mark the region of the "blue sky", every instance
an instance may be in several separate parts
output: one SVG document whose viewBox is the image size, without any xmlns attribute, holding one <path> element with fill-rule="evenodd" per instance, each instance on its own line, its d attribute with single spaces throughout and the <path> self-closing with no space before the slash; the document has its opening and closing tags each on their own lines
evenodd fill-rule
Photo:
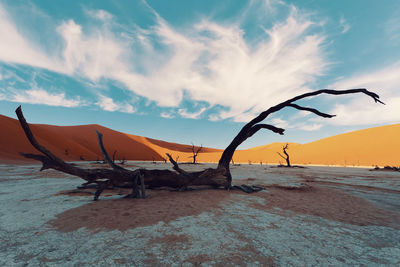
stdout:
<svg viewBox="0 0 400 267">
<path fill-rule="evenodd" d="M 304 101 L 304 105 L 311 106 L 336 115 L 334 119 L 322 119 L 306 113 L 288 109 L 273 115 L 267 122 L 287 129 L 284 136 L 260 131 L 239 148 L 247 148 L 274 142 L 307 142 L 349 131 L 400 122 L 400 0 L 373 1 L 364 0 L 340 1 L 277 1 L 271 0 L 255 1 L 177 1 L 98 1 L 34 1 L 2 0 L 0 4 L 0 114 L 13 117 L 15 108 L 21 104 L 29 122 L 62 125 L 99 124 L 120 131 L 174 142 L 202 144 L 206 146 L 224 148 L 245 123 L 270 106 L 302 93 L 323 88 L 343 89 L 365 87 L 378 93 L 387 105 L 377 105 L 364 96 L 320 97 Z"/>
</svg>

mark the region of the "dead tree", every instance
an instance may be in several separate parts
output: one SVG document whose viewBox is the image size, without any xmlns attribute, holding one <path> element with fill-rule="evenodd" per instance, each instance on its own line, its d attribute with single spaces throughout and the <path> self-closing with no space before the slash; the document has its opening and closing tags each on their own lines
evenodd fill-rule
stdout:
<svg viewBox="0 0 400 267">
<path fill-rule="evenodd" d="M 276 153 L 285 160 L 287 165 L 285 166 L 290 167 L 291 167 L 289 154 L 287 152 L 288 148 L 288 144 L 287 142 L 285 146 L 283 146 L 282 150 L 283 148 L 283 153 L 286 155 L 284 156 L 278 152 Z"/>
<path fill-rule="evenodd" d="M 261 113 L 242 128 L 223 152 L 216 168 L 209 168 L 202 171 L 194 172 L 187 172 L 181 169 L 176 161 L 169 155 L 167 155 L 173 166 L 174 171 L 166 170 L 149 170 L 145 169 L 127 170 L 113 163 L 103 145 L 102 134 L 97 132 L 98 139 L 100 148 L 106 161 L 111 169 L 87 169 L 81 168 L 63 161 L 37 142 L 26 121 L 19 106 L 16 111 L 18 118 L 27 138 L 30 142 L 41 154 L 32 154 L 20 153 L 25 157 L 41 161 L 43 165 L 41 170 L 50 168 L 76 176 L 86 180 L 86 184 L 96 183 L 98 186 L 94 199 L 97 200 L 102 191 L 108 186 L 121 187 L 128 187 L 132 188 L 132 193 L 128 196 L 133 197 L 145 197 L 144 186 L 148 188 L 163 187 L 170 187 L 180 189 L 184 189 L 188 186 L 201 185 L 206 185 L 214 187 L 224 187 L 228 189 L 232 187 L 232 177 L 230 171 L 229 164 L 237 147 L 261 129 L 267 129 L 279 134 L 283 135 L 285 130 L 269 124 L 262 123 L 268 116 L 286 107 L 290 107 L 299 110 L 313 113 L 324 118 L 332 118 L 334 115 L 327 114 L 313 108 L 301 106 L 293 102 L 322 94 L 339 95 L 362 93 L 370 97 L 377 103 L 385 104 L 379 100 L 379 95 L 362 88 L 358 89 L 338 90 L 324 89 L 303 94 L 271 107 Z M 258 191 L 258 188 L 244 187 L 243 185 L 240 189 L 246 192 Z"/>
<path fill-rule="evenodd" d="M 116 158 L 117 150 L 114 150 L 112 160 L 113 163 L 115 163 Z"/>
<path fill-rule="evenodd" d="M 198 146 L 196 150 L 196 148 L 192 142 L 192 145 L 191 150 L 193 155 L 189 157 L 192 158 L 193 158 L 192 164 L 196 164 L 197 162 L 197 157 L 199 153 L 202 149 L 203 148 L 202 145 L 199 147 Z"/>
</svg>

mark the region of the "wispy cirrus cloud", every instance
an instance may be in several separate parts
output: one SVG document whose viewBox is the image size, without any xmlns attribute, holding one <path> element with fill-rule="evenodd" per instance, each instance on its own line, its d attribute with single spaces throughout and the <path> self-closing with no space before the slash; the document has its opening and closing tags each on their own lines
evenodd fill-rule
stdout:
<svg viewBox="0 0 400 267">
<path fill-rule="evenodd" d="M 178 112 L 179 115 L 184 118 L 197 119 L 198 119 L 203 112 L 207 110 L 206 109 L 205 107 L 202 107 L 199 111 L 195 112 L 188 112 L 187 109 L 179 109 Z"/>
<path fill-rule="evenodd" d="M 339 22 L 341 27 L 342 27 L 342 31 L 341 32 L 342 34 L 346 33 L 350 30 L 351 26 L 350 25 L 344 17 L 345 16 L 341 15 L 340 18 Z"/>
<path fill-rule="evenodd" d="M 95 103 L 99 106 L 99 107 L 106 111 L 111 111 L 109 112 L 117 111 L 127 113 L 133 113 L 135 112 L 135 108 L 130 104 L 125 102 L 116 102 L 111 98 L 103 95 L 99 95 L 99 101 Z"/>
<path fill-rule="evenodd" d="M 339 88 L 367 88 L 379 94 L 382 100 L 386 105 L 375 104 L 366 105 L 364 102 L 370 100 L 361 95 L 353 96 L 349 102 L 345 104 L 337 104 L 330 113 L 338 115 L 338 116 L 328 120 L 328 122 L 338 125 L 363 125 L 389 123 L 400 123 L 400 92 L 399 88 L 400 82 L 400 62 L 395 63 L 379 70 L 364 73 L 339 81 L 332 85 L 332 87 Z"/>
<path fill-rule="evenodd" d="M 46 69 L 57 72 L 65 73 L 62 65 L 59 59 L 52 57 L 44 51 L 41 47 L 22 35 L 18 30 L 16 25 L 10 17 L 5 8 L 0 3 L 0 36 L 2 36 L 0 43 L 0 61 L 11 63 L 24 64 Z"/>
<path fill-rule="evenodd" d="M 3 93 L 1 98 L 8 101 L 22 103 L 36 104 L 40 104 L 52 106 L 71 107 L 76 107 L 84 104 L 79 97 L 75 98 L 76 99 L 67 98 L 64 92 L 58 93 L 52 93 L 40 88 L 33 88 L 28 90 L 17 90 L 13 91 L 9 90 L 7 93 Z"/>
<path fill-rule="evenodd" d="M 245 38 L 246 33 L 239 20 L 235 23 L 225 24 L 206 19 L 179 28 L 172 26 L 153 10 L 155 21 L 154 25 L 145 29 L 137 26 L 128 33 L 113 20 L 113 15 L 103 10 L 87 10 L 87 15 L 101 21 L 89 29 L 70 18 L 57 26 L 57 31 L 63 42 L 61 50 L 49 54 L 19 33 L 4 8 L 0 8 L 2 24 L 0 32 L 11 32 L 10 40 L 0 45 L 0 60 L 38 67 L 100 83 L 103 79 L 113 82 L 131 92 L 154 102 L 161 107 L 171 107 L 178 108 L 184 98 L 196 102 L 207 102 L 210 109 L 217 105 L 225 108 L 209 116 L 213 120 L 232 118 L 236 121 L 246 121 L 269 106 L 275 104 L 292 96 L 307 91 L 318 76 L 322 75 L 328 63 L 323 50 L 324 36 L 310 30 L 320 26 L 291 6 L 281 5 L 280 8 L 288 8 L 289 14 L 285 20 L 276 22 L 272 27 L 263 30 L 256 40 L 249 40 Z M 118 110 L 109 99 L 100 97 L 98 105 L 104 109 Z M 196 113 L 191 115 L 183 109 L 178 114 L 183 117 L 199 117 Z M 56 59 L 49 55 L 62 55 Z M 269 9 L 274 2 L 268 2 Z"/>
<path fill-rule="evenodd" d="M 174 115 L 172 113 L 168 112 L 161 112 L 160 115 L 162 118 L 170 119 L 174 118 Z"/>
<path fill-rule="evenodd" d="M 321 124 L 315 123 L 313 124 L 305 124 L 299 127 L 299 129 L 306 131 L 316 131 L 322 128 L 323 125 Z"/>
</svg>

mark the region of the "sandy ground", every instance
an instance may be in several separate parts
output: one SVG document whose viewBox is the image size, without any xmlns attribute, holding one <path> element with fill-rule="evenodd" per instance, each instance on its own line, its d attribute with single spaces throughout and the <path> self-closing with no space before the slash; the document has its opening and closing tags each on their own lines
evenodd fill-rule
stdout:
<svg viewBox="0 0 400 267">
<path fill-rule="evenodd" d="M 400 266 L 400 172 L 374 172 L 358 168 L 311 167 L 304 169 L 273 168 L 265 165 L 244 165 L 232 167 L 234 183 L 261 184 L 267 186 L 267 190 L 251 195 L 231 191 L 206 189 L 183 192 L 172 192 L 165 190 L 147 190 L 148 199 L 120 199 L 126 192 L 122 190 L 106 190 L 98 202 L 92 202 L 93 190 L 75 190 L 82 180 L 51 170 L 39 173 L 39 165 L 0 165 L 0 266 L 133 266 L 207 266 L 211 265 L 226 266 Z M 169 164 L 155 164 L 131 161 L 130 167 L 140 166 L 148 168 L 170 168 Z M 210 165 L 181 165 L 188 170 L 202 169 Z"/>
</svg>

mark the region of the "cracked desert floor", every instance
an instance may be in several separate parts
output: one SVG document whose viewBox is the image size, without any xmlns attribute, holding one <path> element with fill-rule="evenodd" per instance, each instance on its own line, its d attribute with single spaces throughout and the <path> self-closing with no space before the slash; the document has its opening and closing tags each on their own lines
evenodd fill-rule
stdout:
<svg viewBox="0 0 400 267">
<path fill-rule="evenodd" d="M 0 171 L 0 266 L 289 266 L 400 266 L 400 172 L 376 171 L 360 168 L 313 167 L 301 168 L 279 168 L 267 165 L 237 165 L 231 167 L 234 184 L 252 184 L 266 186 L 266 190 L 251 194 L 203 188 L 182 192 L 163 190 L 147 190 L 147 199 L 122 199 L 127 191 L 115 190 L 106 190 L 97 202 L 92 202 L 93 190 L 76 190 L 83 180 L 52 170 L 39 172 L 40 165 L 2 165 Z M 129 162 L 127 168 L 170 168 L 169 163 Z M 213 164 L 184 165 L 185 170 L 205 169 Z"/>
</svg>

